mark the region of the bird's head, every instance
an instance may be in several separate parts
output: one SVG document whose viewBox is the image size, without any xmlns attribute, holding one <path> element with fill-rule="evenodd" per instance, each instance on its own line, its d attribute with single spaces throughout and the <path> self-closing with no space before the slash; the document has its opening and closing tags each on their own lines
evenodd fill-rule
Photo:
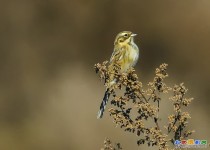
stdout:
<svg viewBox="0 0 210 150">
<path fill-rule="evenodd" d="M 135 34 L 130 31 L 123 31 L 121 32 L 116 36 L 115 40 L 114 45 L 119 44 L 128 44 L 132 42 L 133 42 L 134 38 L 134 36 L 138 35 L 136 34 Z"/>
</svg>

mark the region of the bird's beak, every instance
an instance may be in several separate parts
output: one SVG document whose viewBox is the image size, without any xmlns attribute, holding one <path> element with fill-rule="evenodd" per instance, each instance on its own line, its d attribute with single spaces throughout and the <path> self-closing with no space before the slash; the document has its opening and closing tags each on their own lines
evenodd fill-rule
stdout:
<svg viewBox="0 0 210 150">
<path fill-rule="evenodd" d="M 138 34 L 133 34 L 135 33 L 131 34 L 131 37 L 133 37 L 137 35 Z"/>
</svg>

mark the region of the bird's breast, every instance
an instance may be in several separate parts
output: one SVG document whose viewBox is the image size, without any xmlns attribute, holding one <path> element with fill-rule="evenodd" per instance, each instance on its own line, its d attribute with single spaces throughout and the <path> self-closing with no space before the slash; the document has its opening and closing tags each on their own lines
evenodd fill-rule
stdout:
<svg viewBox="0 0 210 150">
<path fill-rule="evenodd" d="M 135 66 L 136 62 L 137 63 L 139 56 L 139 50 L 137 46 L 136 45 L 132 45 L 131 47 L 130 45 L 130 49 L 128 54 L 128 58 L 130 63 L 132 67 Z"/>
<path fill-rule="evenodd" d="M 138 60 L 139 55 L 139 51 L 137 45 L 136 47 L 130 46 L 128 46 L 126 50 L 126 52 L 124 56 L 123 61 L 121 65 L 121 70 L 122 72 L 126 72 L 130 67 L 134 67 Z"/>
</svg>

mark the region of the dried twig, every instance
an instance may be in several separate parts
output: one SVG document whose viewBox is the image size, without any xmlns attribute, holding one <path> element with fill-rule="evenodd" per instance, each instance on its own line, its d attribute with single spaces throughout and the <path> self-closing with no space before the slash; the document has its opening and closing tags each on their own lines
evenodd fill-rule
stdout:
<svg viewBox="0 0 210 150">
<path fill-rule="evenodd" d="M 120 74 L 117 66 L 113 73 L 117 82 L 111 89 L 110 93 L 113 97 L 111 100 L 111 104 L 114 106 L 109 109 L 110 116 L 113 118 L 115 124 L 122 128 L 126 131 L 134 133 L 138 136 L 137 145 L 145 144 L 145 142 L 149 146 L 158 146 L 162 150 L 169 149 L 168 141 L 172 142 L 178 139 L 182 139 L 188 137 L 194 131 L 184 130 L 188 123 L 187 120 L 191 118 L 188 112 L 183 112 L 181 108 L 189 106 L 193 98 L 185 98 L 187 91 L 183 83 L 176 85 L 172 88 L 167 86 L 164 81 L 168 76 L 167 72 L 167 64 L 161 64 L 155 71 L 155 76 L 152 82 L 149 82 L 147 90 L 144 90 L 142 83 L 138 79 L 138 77 L 134 69 L 130 69 L 127 74 Z M 159 120 L 160 103 L 164 99 L 159 95 L 166 94 L 170 94 L 172 91 L 172 95 L 170 98 L 174 107 L 174 113 L 168 116 L 168 121 L 166 125 L 165 124 L 166 131 L 160 129 Z M 107 61 L 102 64 L 96 64 L 95 67 L 96 72 L 99 74 L 100 79 L 105 80 L 105 85 L 109 80 L 109 76 L 113 72 L 109 72 Z M 116 89 L 122 90 L 123 85 L 125 88 L 124 95 L 117 96 Z M 150 127 L 145 127 L 145 122 L 149 121 L 150 120 L 154 121 L 154 126 Z M 132 116 L 130 112 L 138 110 L 137 116 Z M 170 133 L 173 133 L 173 135 L 170 139 Z M 131 105 L 127 105 L 130 103 Z"/>
</svg>

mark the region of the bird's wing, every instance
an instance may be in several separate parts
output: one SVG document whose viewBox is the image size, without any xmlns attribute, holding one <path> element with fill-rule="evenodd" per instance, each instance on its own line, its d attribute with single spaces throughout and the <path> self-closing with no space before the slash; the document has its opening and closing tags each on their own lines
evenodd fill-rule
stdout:
<svg viewBox="0 0 210 150">
<path fill-rule="evenodd" d="M 110 63 L 117 62 L 119 61 L 124 57 L 125 53 L 125 48 L 123 47 L 117 48 L 119 47 L 115 47 L 115 48 L 110 59 Z"/>
</svg>

